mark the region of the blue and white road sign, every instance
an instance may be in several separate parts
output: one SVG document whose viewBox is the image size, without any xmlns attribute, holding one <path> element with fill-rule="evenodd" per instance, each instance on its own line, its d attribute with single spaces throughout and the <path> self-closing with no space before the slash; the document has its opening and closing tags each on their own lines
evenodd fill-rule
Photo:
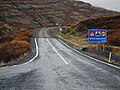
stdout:
<svg viewBox="0 0 120 90">
<path fill-rule="evenodd" d="M 107 42 L 107 30 L 103 29 L 105 30 L 101 30 L 97 29 L 99 30 L 95 29 L 91 29 L 89 30 L 88 31 L 88 42 Z"/>
</svg>

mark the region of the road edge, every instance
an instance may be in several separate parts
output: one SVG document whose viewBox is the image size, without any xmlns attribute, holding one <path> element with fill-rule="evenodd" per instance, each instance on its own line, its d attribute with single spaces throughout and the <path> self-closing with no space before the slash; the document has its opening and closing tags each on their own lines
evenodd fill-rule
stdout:
<svg viewBox="0 0 120 90">
<path fill-rule="evenodd" d="M 92 57 L 80 52 L 77 50 L 73 48 L 64 42 L 60 39 L 58 39 L 59 41 L 69 48 L 78 53 L 86 57 L 98 62 L 104 64 L 115 68 L 120 69 L 120 67 L 114 65 L 106 62 L 104 62 L 93 57 Z"/>
<path fill-rule="evenodd" d="M 23 63 L 23 65 L 27 64 L 31 62 L 38 57 L 39 52 L 38 51 L 38 45 L 36 37 L 34 40 L 35 41 L 36 53 L 34 57 L 27 62 L 25 63 Z M 22 65 L 21 63 L 20 65 Z"/>
<path fill-rule="evenodd" d="M 34 40 L 35 44 L 35 47 L 36 53 L 34 57 L 32 59 L 28 60 L 28 62 L 23 63 L 14 65 L 2 67 L 0 69 L 12 67 L 15 67 L 21 65 L 25 65 L 31 62 L 37 58 L 39 53 L 38 50 L 38 45 L 36 37 Z"/>
</svg>

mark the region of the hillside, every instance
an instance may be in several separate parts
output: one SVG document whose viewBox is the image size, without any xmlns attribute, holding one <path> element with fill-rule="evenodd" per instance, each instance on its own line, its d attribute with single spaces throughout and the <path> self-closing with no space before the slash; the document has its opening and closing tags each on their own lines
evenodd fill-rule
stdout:
<svg viewBox="0 0 120 90">
<path fill-rule="evenodd" d="M 67 0 L 39 0 L 36 2 L 37 0 L 34 0 L 34 3 L 33 0 L 21 0 L 16 1 L 12 0 L 2 0 L 4 1 L 0 2 L 0 21 L 11 23 L 19 23 L 30 26 L 42 27 L 47 26 L 54 26 L 58 21 L 59 25 L 70 25 L 74 24 L 79 21 L 82 20 L 89 18 L 98 17 L 110 16 L 114 14 L 117 14 L 117 12 L 115 12 L 108 10 L 100 8 L 94 7 L 91 4 L 82 2 L 81 1 Z"/>
<path fill-rule="evenodd" d="M 88 37 L 87 36 L 88 29 L 107 29 L 108 33 L 108 40 L 107 44 L 109 45 L 120 46 L 120 15 L 115 16 L 101 18 L 98 18 L 88 19 L 84 21 L 80 21 L 80 23 L 71 27 L 71 28 L 66 31 L 66 34 L 68 34 L 68 33 L 74 36 L 79 36 L 84 33 L 85 34 L 86 34 L 84 38 Z"/>
<path fill-rule="evenodd" d="M 76 24 L 77 22 L 92 18 L 103 17 L 115 15 L 119 14 L 118 12 L 107 10 L 102 8 L 98 8 L 91 5 L 92 4 L 81 2 L 83 1 L 67 0 L 1 0 L 0 3 L 0 63 L 7 63 L 27 53 L 30 49 L 30 38 L 32 38 L 32 30 L 35 28 L 41 27 L 45 27 L 56 26 L 56 23 L 60 24 L 58 25 L 61 26 L 70 26 Z"/>
<path fill-rule="evenodd" d="M 108 51 L 109 51 L 119 56 L 120 56 L 120 15 L 116 15 L 118 16 L 113 16 L 101 18 L 97 18 L 89 19 L 82 21 L 81 20 L 78 24 L 74 25 L 63 31 L 62 30 L 62 34 L 59 33 L 60 32 L 56 32 L 55 31 L 56 35 L 60 35 L 60 36 L 62 35 L 62 37 L 65 41 L 69 43 L 75 48 L 79 50 L 81 48 L 87 48 L 87 49 L 89 48 L 89 44 L 90 44 L 88 41 L 88 29 L 106 29 L 107 31 L 107 43 L 105 43 L 105 50 Z M 95 50 L 95 53 L 94 53 L 96 56 L 96 43 L 92 43 L 92 50 Z M 99 46 L 99 50 L 102 51 L 102 43 L 99 43 L 98 46 Z M 104 53 L 103 51 L 102 53 Z"/>
</svg>

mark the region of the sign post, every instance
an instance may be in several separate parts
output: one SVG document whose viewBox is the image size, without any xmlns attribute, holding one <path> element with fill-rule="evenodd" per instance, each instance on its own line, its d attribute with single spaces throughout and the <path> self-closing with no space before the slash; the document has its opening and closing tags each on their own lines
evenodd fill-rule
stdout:
<svg viewBox="0 0 120 90">
<path fill-rule="evenodd" d="M 105 49 L 105 43 L 103 41 L 103 52 Z"/>
<path fill-rule="evenodd" d="M 88 30 L 88 42 L 93 43 L 97 43 L 96 48 L 97 51 L 98 49 L 98 43 L 103 43 L 103 52 L 104 50 L 104 45 L 105 47 L 104 43 L 107 42 L 107 30 L 103 29 L 92 29 Z"/>
<path fill-rule="evenodd" d="M 98 43 L 96 45 L 96 50 L 98 51 L 99 50 Z"/>
<path fill-rule="evenodd" d="M 92 44 L 90 42 L 90 51 L 92 48 Z"/>
</svg>

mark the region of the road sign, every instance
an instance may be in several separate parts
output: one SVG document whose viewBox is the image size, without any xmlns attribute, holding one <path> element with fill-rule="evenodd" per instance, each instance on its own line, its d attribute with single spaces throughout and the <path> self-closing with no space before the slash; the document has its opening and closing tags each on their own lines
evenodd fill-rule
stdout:
<svg viewBox="0 0 120 90">
<path fill-rule="evenodd" d="M 95 29 L 91 29 L 89 30 L 88 31 L 88 42 L 107 42 L 107 30 L 103 29 L 105 30 L 101 30 L 97 29 L 99 30 Z"/>
</svg>

